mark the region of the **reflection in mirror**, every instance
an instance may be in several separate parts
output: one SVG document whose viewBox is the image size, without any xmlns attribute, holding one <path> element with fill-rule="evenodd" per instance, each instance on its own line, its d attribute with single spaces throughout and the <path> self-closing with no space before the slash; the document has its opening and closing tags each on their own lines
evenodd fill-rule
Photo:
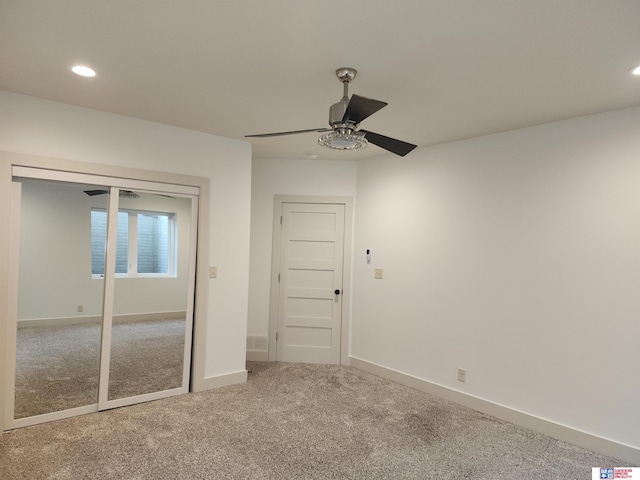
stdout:
<svg viewBox="0 0 640 480">
<path fill-rule="evenodd" d="M 103 280 L 91 278 L 92 251 L 104 261 L 105 239 L 92 248 L 91 221 L 91 209 L 107 209 L 108 201 L 107 190 L 58 182 L 23 181 L 20 212 L 18 311 L 16 338 L 16 358 L 14 419 L 23 418 L 97 403 L 103 292 Z"/>
<path fill-rule="evenodd" d="M 126 245 L 126 252 L 118 249 L 114 295 L 114 307 L 109 374 L 108 401 L 177 388 L 183 386 L 183 366 L 185 349 L 188 303 L 189 265 L 191 225 L 191 199 L 136 191 L 125 191 L 120 194 L 119 211 L 118 245 Z M 118 257 L 127 259 L 125 263 L 118 262 Z M 127 227 L 119 228 L 122 221 Z"/>
</svg>

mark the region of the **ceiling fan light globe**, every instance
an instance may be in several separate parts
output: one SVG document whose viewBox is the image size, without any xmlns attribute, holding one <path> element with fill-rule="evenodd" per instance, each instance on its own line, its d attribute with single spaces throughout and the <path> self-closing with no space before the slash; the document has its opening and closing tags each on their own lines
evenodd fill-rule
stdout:
<svg viewBox="0 0 640 480">
<path fill-rule="evenodd" d="M 348 133 L 342 133 L 337 131 L 333 131 L 319 137 L 318 142 L 322 147 L 339 150 L 356 150 L 366 148 L 368 142 L 365 138 L 364 134 L 358 132 Z"/>
</svg>

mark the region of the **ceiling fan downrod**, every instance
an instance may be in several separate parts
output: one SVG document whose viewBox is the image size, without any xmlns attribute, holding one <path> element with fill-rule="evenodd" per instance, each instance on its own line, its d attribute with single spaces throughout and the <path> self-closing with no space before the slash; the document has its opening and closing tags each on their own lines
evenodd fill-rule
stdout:
<svg viewBox="0 0 640 480">
<path fill-rule="evenodd" d="M 351 81 L 355 78 L 357 74 L 357 70 L 350 67 L 344 67 L 336 70 L 336 75 L 339 80 L 343 83 L 343 99 L 348 98 L 348 86 Z"/>
</svg>

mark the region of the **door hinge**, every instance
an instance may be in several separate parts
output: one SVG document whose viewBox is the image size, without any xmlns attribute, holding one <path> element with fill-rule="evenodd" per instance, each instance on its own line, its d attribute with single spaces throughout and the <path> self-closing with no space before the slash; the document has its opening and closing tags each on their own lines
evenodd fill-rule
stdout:
<svg viewBox="0 0 640 480">
<path fill-rule="evenodd" d="M 280 274 L 278 274 L 278 283 L 280 283 L 280 278 L 281 278 Z"/>
<path fill-rule="evenodd" d="M 277 343 L 278 340 L 278 332 L 276 332 L 275 339 Z"/>
<path fill-rule="evenodd" d="M 280 223 L 282 226 L 283 222 L 283 217 L 281 214 L 280 219 Z"/>
</svg>

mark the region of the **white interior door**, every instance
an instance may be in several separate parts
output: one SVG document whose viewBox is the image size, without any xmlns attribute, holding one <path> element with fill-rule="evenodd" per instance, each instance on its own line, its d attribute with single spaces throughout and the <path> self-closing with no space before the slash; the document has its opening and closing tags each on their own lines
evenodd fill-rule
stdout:
<svg viewBox="0 0 640 480">
<path fill-rule="evenodd" d="M 341 342 L 344 243 L 345 221 L 345 204 L 335 204 L 283 203 L 281 215 L 280 263 L 279 274 L 278 325 L 276 338 L 277 348 L 277 360 L 289 362 L 335 364 L 340 364 Z"/>
</svg>

